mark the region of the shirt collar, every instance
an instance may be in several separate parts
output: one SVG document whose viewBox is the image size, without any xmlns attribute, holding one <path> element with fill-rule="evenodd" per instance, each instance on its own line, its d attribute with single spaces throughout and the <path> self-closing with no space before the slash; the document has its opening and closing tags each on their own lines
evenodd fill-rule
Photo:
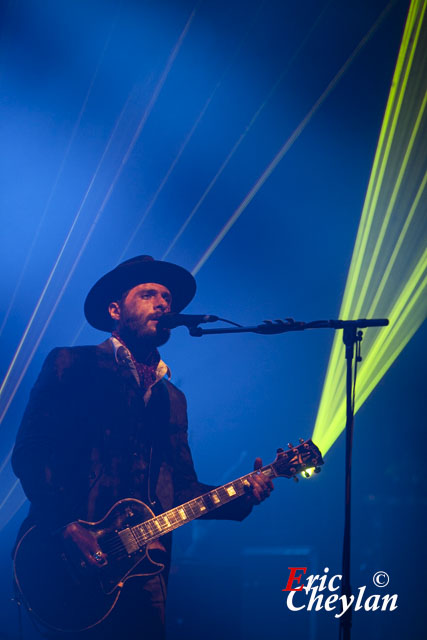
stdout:
<svg viewBox="0 0 427 640">
<path fill-rule="evenodd" d="M 139 376 L 134 363 L 131 353 L 118 339 L 111 335 L 110 340 L 114 350 L 114 356 L 117 363 L 121 363 L 124 359 L 131 370 L 139 386 L 140 384 Z M 152 386 L 164 377 L 167 376 L 169 380 L 171 377 L 171 373 L 170 369 L 165 362 L 160 359 L 155 372 L 156 378 Z M 124 358 L 117 354 L 120 348 L 124 350 Z"/>
</svg>

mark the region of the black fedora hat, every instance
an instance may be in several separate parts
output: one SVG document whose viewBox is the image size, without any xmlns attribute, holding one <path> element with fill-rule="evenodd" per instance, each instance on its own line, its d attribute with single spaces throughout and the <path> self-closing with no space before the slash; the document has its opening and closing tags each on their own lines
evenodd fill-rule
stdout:
<svg viewBox="0 0 427 640">
<path fill-rule="evenodd" d="M 185 269 L 175 264 L 163 261 L 158 261 L 147 255 L 141 255 L 128 260 L 120 264 L 114 269 L 100 278 L 91 289 L 85 301 L 84 308 L 85 317 L 92 326 L 103 331 L 111 331 L 113 327 L 113 321 L 108 311 L 109 303 L 119 300 L 126 291 L 140 284 L 151 282 L 161 284 L 169 289 L 172 295 L 172 311 L 179 312 L 186 307 L 193 298 L 196 291 L 196 283 L 192 274 Z"/>
</svg>

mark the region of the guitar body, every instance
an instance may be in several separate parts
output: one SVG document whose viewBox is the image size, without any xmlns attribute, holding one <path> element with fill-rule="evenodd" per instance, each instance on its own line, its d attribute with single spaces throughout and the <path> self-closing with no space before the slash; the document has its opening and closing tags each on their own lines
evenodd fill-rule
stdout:
<svg viewBox="0 0 427 640">
<path fill-rule="evenodd" d="M 130 550 L 129 545 L 125 546 L 123 537 L 129 528 L 151 519 L 154 515 L 147 505 L 135 499 L 125 499 L 116 503 L 101 521 L 93 523 L 78 520 L 75 524 L 85 533 L 95 537 L 100 548 L 106 556 L 106 564 L 95 566 L 88 564 L 77 544 L 65 536 L 62 530 L 49 535 L 42 527 L 34 526 L 26 532 L 17 545 L 14 558 L 14 577 L 19 592 L 30 613 L 44 626 L 55 631 L 81 631 L 97 625 L 109 615 L 117 601 L 124 583 L 127 579 L 138 576 L 151 576 L 161 572 L 165 565 L 150 557 L 150 549 L 144 546 Z"/>
</svg>

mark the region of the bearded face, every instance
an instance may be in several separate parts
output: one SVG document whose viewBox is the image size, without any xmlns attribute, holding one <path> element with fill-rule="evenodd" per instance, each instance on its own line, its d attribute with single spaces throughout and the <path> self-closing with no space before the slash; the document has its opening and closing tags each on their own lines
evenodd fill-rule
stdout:
<svg viewBox="0 0 427 640">
<path fill-rule="evenodd" d="M 158 320 L 164 313 L 168 313 L 171 309 L 172 297 L 170 291 L 165 286 L 155 283 L 145 283 L 136 286 L 128 291 L 119 302 L 112 302 L 109 307 L 110 316 L 116 321 L 116 330 L 124 342 L 132 351 L 150 347 L 153 348 L 166 343 L 170 336 L 170 329 L 158 328 Z"/>
</svg>

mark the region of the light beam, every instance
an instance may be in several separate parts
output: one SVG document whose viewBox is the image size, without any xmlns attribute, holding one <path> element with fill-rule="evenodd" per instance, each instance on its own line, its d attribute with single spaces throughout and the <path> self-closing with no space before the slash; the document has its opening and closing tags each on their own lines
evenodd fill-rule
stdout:
<svg viewBox="0 0 427 640">
<path fill-rule="evenodd" d="M 74 262 L 47 318 L 38 334 L 37 340 L 33 343 L 30 355 L 17 373 L 18 380 L 8 392 L 8 383 L 12 374 L 17 367 L 17 361 L 32 325 L 64 251 L 96 176 L 93 177 L 77 214 L 69 231 L 40 297 L 33 312 L 6 373 L 0 388 L 0 424 L 4 418 L 20 384 L 30 364 L 36 350 L 59 303 L 82 254 L 109 200 L 123 169 L 127 162 L 162 89 L 194 17 L 196 10 L 194 8 L 169 56 L 164 69 L 158 81 L 148 104 L 110 185 Z M 108 144 L 107 149 L 114 133 L 113 131 Z M 106 152 L 105 149 L 101 162 Z M 97 170 L 101 167 L 99 163 Z"/>
<path fill-rule="evenodd" d="M 191 274 L 196 275 L 218 246 L 267 180 L 311 120 L 312 118 L 343 76 L 357 56 L 372 36 L 383 21 L 393 5 L 394 0 L 387 5 L 371 28 L 358 45 L 327 86 L 321 95 L 291 135 L 285 142 L 240 204 L 234 212 L 199 260 L 193 269 Z"/>
<path fill-rule="evenodd" d="M 426 196 L 427 170 L 425 143 L 427 136 L 426 106 L 427 102 L 427 40 L 426 1 L 412 0 L 403 35 L 365 200 L 340 312 L 340 319 L 355 319 L 359 317 L 389 317 L 389 328 L 367 330 L 362 345 L 363 360 L 358 368 L 355 412 L 359 409 L 427 316 L 427 249 L 427 200 Z M 345 363 L 341 332 L 337 332 L 334 339 L 313 435 L 313 439 L 325 454 L 345 427 Z"/>
</svg>

